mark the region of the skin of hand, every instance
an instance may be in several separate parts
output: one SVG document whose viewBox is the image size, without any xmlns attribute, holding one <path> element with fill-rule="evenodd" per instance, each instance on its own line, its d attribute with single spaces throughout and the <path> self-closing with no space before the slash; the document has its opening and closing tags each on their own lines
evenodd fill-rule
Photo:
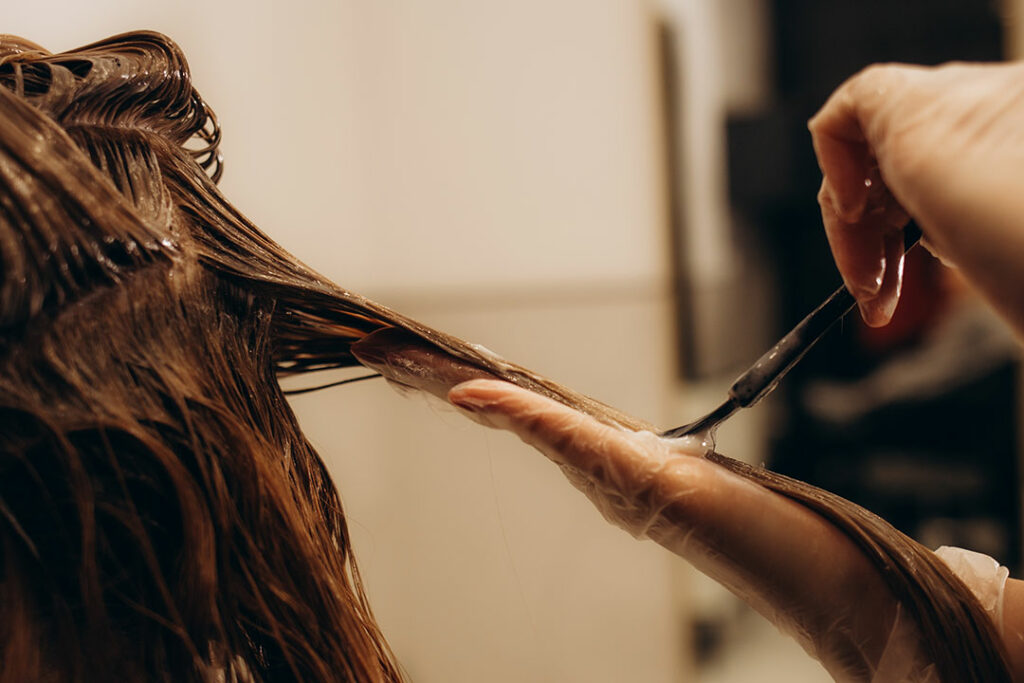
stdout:
<svg viewBox="0 0 1024 683">
<path fill-rule="evenodd" d="M 1024 259 L 1024 63 L 981 65 L 952 64 L 932 68 L 897 65 L 870 66 L 840 86 L 808 124 L 824 179 L 818 196 L 828 239 L 845 284 L 856 297 L 866 323 L 876 326 L 886 324 L 896 307 L 902 271 L 902 227 L 911 216 L 922 228 L 928 248 L 954 266 L 1024 335 L 1024 293 L 1020 274 Z"/>
<path fill-rule="evenodd" d="M 470 380 L 451 389 L 448 400 L 480 424 L 513 432 L 557 464 L 575 486 L 585 493 L 608 520 L 638 537 L 648 537 L 679 555 L 741 597 L 779 627 L 795 637 L 837 680 L 870 681 L 892 630 L 898 603 L 878 574 L 848 538 L 818 515 L 795 503 L 727 471 L 702 457 L 704 450 L 695 442 L 667 440 L 648 432 L 634 432 L 607 426 L 580 412 L 507 383 L 493 380 Z"/>
</svg>

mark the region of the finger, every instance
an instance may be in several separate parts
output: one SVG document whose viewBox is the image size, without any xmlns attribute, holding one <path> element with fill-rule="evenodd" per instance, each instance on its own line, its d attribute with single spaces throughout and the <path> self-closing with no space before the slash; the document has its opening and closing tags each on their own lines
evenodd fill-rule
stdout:
<svg viewBox="0 0 1024 683">
<path fill-rule="evenodd" d="M 476 380 L 455 386 L 449 394 L 450 401 L 477 421 L 489 426 L 514 432 L 526 443 L 536 448 L 559 465 L 572 484 L 586 495 L 606 519 L 637 537 L 648 536 L 683 555 L 691 521 L 699 517 L 704 494 L 717 490 L 713 483 L 728 475 L 681 444 L 664 440 L 649 432 L 633 432 L 604 425 L 587 415 L 549 399 L 507 383 L 493 380 Z M 667 508 L 674 510 L 670 520 L 664 513 Z"/>
<path fill-rule="evenodd" d="M 866 228 L 858 222 L 849 222 L 842 219 L 834 204 L 834 199 L 825 186 L 826 180 L 819 194 L 819 201 L 827 238 L 835 261 L 846 287 L 859 302 L 869 300 L 877 296 L 884 280 L 885 268 L 883 235 L 879 232 Z"/>
<path fill-rule="evenodd" d="M 809 123 L 816 154 L 824 175 L 819 201 L 828 240 L 845 285 L 857 300 L 865 323 L 874 326 L 886 324 L 894 312 L 901 288 L 903 254 L 900 230 L 907 220 L 907 215 L 880 174 L 875 155 L 885 167 L 885 142 L 892 133 L 899 108 L 897 104 L 907 89 L 921 82 L 923 70 L 893 65 L 869 67 L 841 85 Z"/>
<path fill-rule="evenodd" d="M 865 209 L 857 221 L 845 222 L 834 209 L 830 195 L 824 189 L 819 195 L 826 232 L 835 260 L 844 280 L 844 284 L 857 300 L 863 318 L 868 325 L 877 327 L 887 324 L 895 310 L 901 292 L 903 256 L 903 230 L 909 220 L 909 216 L 896 200 L 886 185 L 877 166 L 873 164 L 869 167 L 866 183 L 868 190 Z"/>
<path fill-rule="evenodd" d="M 824 187 L 832 198 L 835 211 L 845 222 L 857 222 L 864 213 L 871 185 L 864 182 L 871 177 L 875 153 L 892 127 L 894 110 L 891 104 L 905 87 L 908 77 L 920 70 L 896 65 L 876 65 L 863 70 L 843 83 L 832 95 L 808 124 L 818 162 L 826 182 Z"/>
<path fill-rule="evenodd" d="M 895 312 L 899 300 L 902 284 L 905 253 L 902 232 L 887 232 L 883 237 L 885 258 L 885 274 L 878 294 L 873 298 L 859 302 L 859 309 L 866 324 L 873 327 L 879 327 L 888 324 Z"/>
<path fill-rule="evenodd" d="M 634 433 L 604 425 L 591 417 L 557 402 L 506 382 L 495 380 L 473 380 L 454 387 L 448 394 L 449 401 L 459 408 L 470 413 L 473 418 L 489 426 L 513 432 L 525 442 L 541 451 L 554 462 L 590 473 L 599 472 L 605 467 L 610 453 L 619 461 L 646 457 L 632 437 Z"/>
<path fill-rule="evenodd" d="M 821 110 L 810 120 L 808 125 L 818 163 L 823 175 L 822 196 L 827 198 L 836 214 L 845 222 L 853 222 L 859 219 L 863 211 L 867 196 L 867 188 L 863 182 L 868 173 L 869 159 L 869 148 L 862 129 L 856 102 L 852 100 L 849 88 L 844 85 L 832 95 Z"/>
<path fill-rule="evenodd" d="M 903 229 L 908 220 L 907 215 L 890 196 L 870 202 L 873 208 L 854 223 L 847 223 L 841 220 L 833 209 L 827 196 L 821 198 L 822 215 L 828 240 L 845 285 L 857 300 L 863 318 L 868 325 L 877 327 L 887 324 L 895 310 L 901 290 L 904 251 L 903 244 Z"/>
</svg>

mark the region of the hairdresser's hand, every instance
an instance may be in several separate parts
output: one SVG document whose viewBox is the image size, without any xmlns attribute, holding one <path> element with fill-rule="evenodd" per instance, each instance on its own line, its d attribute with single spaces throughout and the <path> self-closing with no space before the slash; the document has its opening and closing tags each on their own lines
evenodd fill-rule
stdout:
<svg viewBox="0 0 1024 683">
<path fill-rule="evenodd" d="M 593 502 L 607 519 L 638 537 L 649 537 L 688 560 L 704 573 L 721 582 L 797 640 L 839 680 L 917 681 L 916 629 L 903 623 L 901 651 L 888 654 L 887 661 L 896 661 L 900 671 L 883 676 L 877 669 L 895 621 L 896 602 L 880 577 L 849 539 L 809 510 L 740 477 L 706 459 L 699 444 L 665 440 L 651 433 L 627 431 L 605 425 L 586 415 L 511 384 L 490 380 L 475 380 L 453 387 L 448 399 L 475 420 L 491 427 L 509 430 L 550 458 Z"/>
<path fill-rule="evenodd" d="M 1024 64 L 977 65 L 954 65 L 932 68 L 891 65 L 870 67 L 842 85 L 809 124 L 824 179 L 819 198 L 829 242 L 845 283 L 858 300 L 864 319 L 873 326 L 888 322 L 899 295 L 902 256 L 901 229 L 910 215 L 919 223 L 931 250 L 961 270 L 1020 331 L 1024 331 L 1024 202 Z"/>
</svg>

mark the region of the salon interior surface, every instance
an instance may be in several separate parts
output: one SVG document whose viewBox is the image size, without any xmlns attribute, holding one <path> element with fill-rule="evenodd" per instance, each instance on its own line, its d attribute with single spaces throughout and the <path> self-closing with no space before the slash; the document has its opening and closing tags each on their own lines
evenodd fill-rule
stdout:
<svg viewBox="0 0 1024 683">
<path fill-rule="evenodd" d="M 839 284 L 814 201 L 819 179 L 805 122 L 839 83 L 868 63 L 1006 59 L 1024 50 L 1024 1 L 834 0 L 322 0 L 146 3 L 125 1 L 7 3 L 3 29 L 59 51 L 130 29 L 153 28 L 176 39 L 189 57 L 197 86 L 217 113 L 224 130 L 224 192 L 274 239 L 334 281 L 659 425 L 683 424 L 715 406 L 737 374 Z M 744 604 L 663 549 L 608 526 L 550 463 L 510 435 L 481 429 L 439 403 L 402 396 L 379 379 L 297 396 L 292 405 L 337 480 L 373 609 L 411 681 L 768 682 L 828 681 L 823 669 Z M 1017 573 L 1021 565 L 1019 352 L 1008 330 L 943 266 L 919 249 L 906 263 L 906 294 L 892 326 L 868 330 L 852 315 L 817 347 L 768 400 L 732 419 L 718 434 L 718 450 L 831 489 L 879 513 L 928 546 L 957 545 L 992 554 Z"/>
</svg>

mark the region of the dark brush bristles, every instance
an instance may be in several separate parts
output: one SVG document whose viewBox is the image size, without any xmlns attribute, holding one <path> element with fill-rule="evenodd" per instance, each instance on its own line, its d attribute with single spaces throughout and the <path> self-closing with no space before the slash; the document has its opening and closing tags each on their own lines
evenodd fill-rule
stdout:
<svg viewBox="0 0 1024 683">
<path fill-rule="evenodd" d="M 357 365 L 350 345 L 381 328 L 396 327 L 469 365 L 587 412 L 604 422 L 633 429 L 653 427 L 336 286 L 304 266 L 244 218 L 218 191 L 220 129 L 193 86 L 178 46 L 159 34 L 134 32 L 54 56 L 19 38 L 0 39 L 0 201 L 0 681 L 394 681 L 401 677 L 362 592 L 341 506 L 323 463 L 305 440 L 277 382 L 279 376 Z M 870 557 L 920 626 L 942 681 L 1009 681 L 1000 640 L 977 600 L 940 560 L 878 518 L 843 499 L 798 482 L 715 455 L 714 462 L 815 510 L 847 534 Z"/>
</svg>

